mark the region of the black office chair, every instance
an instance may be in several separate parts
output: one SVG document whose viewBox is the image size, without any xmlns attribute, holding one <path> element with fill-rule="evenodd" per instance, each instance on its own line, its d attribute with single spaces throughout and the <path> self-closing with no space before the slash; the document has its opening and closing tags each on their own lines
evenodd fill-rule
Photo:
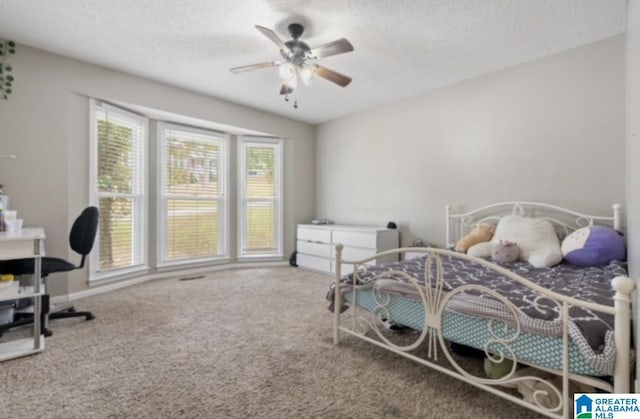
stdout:
<svg viewBox="0 0 640 419">
<path fill-rule="evenodd" d="M 44 293 L 42 297 L 42 312 L 41 323 L 42 333 L 46 336 L 51 336 L 52 332 L 48 328 L 48 319 L 83 317 L 87 320 L 91 320 L 95 318 L 90 311 L 76 311 L 73 306 L 67 307 L 60 310 L 49 312 L 49 275 L 54 273 L 67 272 L 84 267 L 86 257 L 92 249 L 96 236 L 99 219 L 99 212 L 96 207 L 90 206 L 83 210 L 74 222 L 71 229 L 69 238 L 70 248 L 82 256 L 78 267 L 64 259 L 49 257 L 42 257 L 41 262 L 41 274 L 44 284 Z M 34 259 L 17 259 L 6 262 L 3 267 L 3 273 L 11 273 L 15 275 L 34 274 Z M 13 322 L 6 325 L 0 326 L 0 334 L 3 330 L 33 322 L 33 313 L 15 313 Z"/>
</svg>

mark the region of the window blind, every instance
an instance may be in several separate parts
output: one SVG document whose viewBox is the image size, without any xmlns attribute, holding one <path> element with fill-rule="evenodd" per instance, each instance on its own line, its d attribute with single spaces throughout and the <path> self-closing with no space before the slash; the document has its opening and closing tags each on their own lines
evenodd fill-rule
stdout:
<svg viewBox="0 0 640 419">
<path fill-rule="evenodd" d="M 227 178 L 226 173 L 226 150 L 228 139 L 226 135 L 167 124 L 162 127 L 163 161 L 161 165 L 162 179 L 160 211 L 162 244 L 161 257 L 162 263 L 182 262 L 226 256 L 226 208 L 227 204 L 226 199 Z"/>
<path fill-rule="evenodd" d="M 260 140 L 249 138 L 243 138 L 241 142 L 241 194 L 240 217 L 241 224 L 240 241 L 240 256 L 282 256 L 281 236 L 282 221 L 281 217 L 282 185 L 281 140 Z"/>
<path fill-rule="evenodd" d="M 147 123 L 145 119 L 105 104 L 99 104 L 94 107 L 95 156 L 96 178 L 95 187 L 100 214 L 97 252 L 97 273 L 109 272 L 144 265 L 146 252 L 144 239 L 145 229 L 143 214 L 145 210 L 145 154 L 144 149 Z"/>
</svg>

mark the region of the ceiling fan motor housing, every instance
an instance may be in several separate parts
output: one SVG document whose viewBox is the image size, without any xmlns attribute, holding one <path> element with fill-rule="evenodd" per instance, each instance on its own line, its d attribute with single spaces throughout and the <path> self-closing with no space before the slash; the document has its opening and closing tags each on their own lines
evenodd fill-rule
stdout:
<svg viewBox="0 0 640 419">
<path fill-rule="evenodd" d="M 303 65 L 307 58 L 307 54 L 310 50 L 310 47 L 305 43 L 301 41 L 297 40 L 291 40 L 284 43 L 288 47 L 289 51 L 281 50 L 282 56 L 289 62 L 299 67 Z"/>
<path fill-rule="evenodd" d="M 296 40 L 301 36 L 304 31 L 304 27 L 300 24 L 296 23 L 291 23 L 293 24 L 288 25 L 288 31 L 291 37 L 295 40 Z"/>
<path fill-rule="evenodd" d="M 281 53 L 284 59 L 293 64 L 299 67 L 302 67 L 308 58 L 308 52 L 310 51 L 310 47 L 305 43 L 297 39 L 302 35 L 304 28 L 301 24 L 293 23 L 288 26 L 289 35 L 294 39 L 284 42 L 289 51 L 281 50 Z"/>
</svg>

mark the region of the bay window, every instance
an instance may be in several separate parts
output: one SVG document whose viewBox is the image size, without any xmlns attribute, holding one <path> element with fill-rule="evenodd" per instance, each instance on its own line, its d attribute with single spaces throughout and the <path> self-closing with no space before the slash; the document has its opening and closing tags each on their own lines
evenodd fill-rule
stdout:
<svg viewBox="0 0 640 419">
<path fill-rule="evenodd" d="M 170 124 L 159 124 L 160 146 L 159 170 L 161 182 L 159 189 L 159 232 L 160 238 L 159 265 L 210 260 L 228 256 L 227 247 L 227 153 L 228 135 Z"/>
<path fill-rule="evenodd" d="M 283 253 L 282 246 L 282 140 L 253 137 L 241 137 L 239 149 L 239 182 L 240 186 L 239 203 L 239 221 L 240 227 L 238 257 L 282 257 Z"/>
<path fill-rule="evenodd" d="M 96 245 L 92 254 L 92 279 L 146 268 L 146 208 L 147 196 L 145 171 L 146 155 L 145 148 L 147 132 L 147 119 L 113 106 L 96 101 L 91 101 L 91 158 L 92 194 L 100 212 L 99 227 Z"/>
</svg>

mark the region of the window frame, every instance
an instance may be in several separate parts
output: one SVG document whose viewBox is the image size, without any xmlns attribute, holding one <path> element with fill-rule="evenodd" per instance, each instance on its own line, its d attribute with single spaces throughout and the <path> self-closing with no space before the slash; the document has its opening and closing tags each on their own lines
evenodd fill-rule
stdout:
<svg viewBox="0 0 640 419">
<path fill-rule="evenodd" d="M 247 136 L 238 136 L 238 155 L 237 180 L 238 184 L 237 211 L 237 261 L 243 261 L 266 260 L 282 260 L 284 253 L 283 245 L 284 225 L 283 215 L 284 211 L 284 141 L 282 138 Z M 246 158 L 246 147 L 251 144 L 267 144 L 272 146 L 277 149 L 274 174 L 276 179 L 278 196 L 273 200 L 276 210 L 276 249 L 274 252 L 262 253 L 245 253 L 243 249 L 245 248 L 245 234 L 247 226 L 245 215 L 245 205 L 246 183 L 245 177 L 247 170 L 245 170 Z"/>
<path fill-rule="evenodd" d="M 184 265 L 195 265 L 210 262 L 224 262 L 229 260 L 230 222 L 229 210 L 230 204 L 229 196 L 230 170 L 230 135 L 222 132 L 183 125 L 176 123 L 158 121 L 157 126 L 157 180 L 155 185 L 157 198 L 156 203 L 156 231 L 158 245 L 156 251 L 156 267 L 160 269 L 170 267 Z M 176 260 L 170 260 L 166 257 L 168 253 L 166 236 L 167 215 L 165 210 L 167 197 L 165 193 L 166 179 L 168 172 L 166 165 L 166 137 L 165 133 L 167 129 L 211 137 L 217 142 L 221 143 L 223 148 L 222 169 L 224 180 L 222 187 L 222 194 L 217 197 L 218 205 L 222 199 L 223 218 L 222 227 L 218 233 L 222 232 L 222 238 L 218 237 L 218 244 L 224 249 L 219 255 L 207 257 L 199 257 Z"/>
<path fill-rule="evenodd" d="M 96 99 L 90 98 L 89 103 L 89 111 L 90 157 L 89 161 L 90 181 L 89 201 L 100 209 L 100 197 L 125 197 L 130 196 L 134 203 L 134 214 L 132 218 L 132 224 L 138 227 L 134 229 L 132 249 L 137 249 L 139 244 L 139 255 L 140 259 L 130 266 L 99 271 L 100 241 L 100 229 L 96 234 L 95 244 L 96 248 L 89 256 L 89 283 L 94 283 L 99 281 L 148 272 L 149 268 L 148 262 L 148 235 L 149 231 L 148 220 L 149 207 L 148 162 L 148 151 L 149 119 L 145 117 L 127 110 Z M 114 193 L 103 193 L 98 190 L 98 146 L 97 113 L 100 109 L 123 116 L 141 124 L 141 131 L 139 149 L 139 164 L 135 178 L 136 191 L 130 195 Z"/>
</svg>

